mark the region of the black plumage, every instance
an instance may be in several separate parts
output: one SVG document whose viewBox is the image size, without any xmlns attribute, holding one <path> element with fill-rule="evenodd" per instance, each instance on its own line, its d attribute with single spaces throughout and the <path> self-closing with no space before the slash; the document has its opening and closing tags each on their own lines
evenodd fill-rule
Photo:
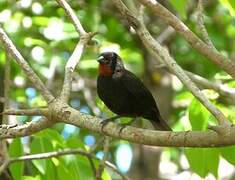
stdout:
<svg viewBox="0 0 235 180">
<path fill-rule="evenodd" d="M 98 60 L 100 64 L 99 69 L 99 74 L 97 82 L 97 91 L 100 98 L 110 110 L 118 115 L 122 116 L 131 117 L 143 117 L 149 120 L 154 125 L 155 129 L 162 130 L 172 130 L 167 124 L 161 117 L 155 101 L 152 95 L 148 89 L 144 85 L 139 78 L 129 71 L 125 69 L 121 59 L 116 53 L 112 52 L 105 52 L 99 56 Z"/>
</svg>

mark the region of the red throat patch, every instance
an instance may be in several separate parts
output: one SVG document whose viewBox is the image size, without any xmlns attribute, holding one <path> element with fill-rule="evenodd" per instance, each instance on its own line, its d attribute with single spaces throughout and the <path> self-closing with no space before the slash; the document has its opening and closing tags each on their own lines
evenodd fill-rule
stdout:
<svg viewBox="0 0 235 180">
<path fill-rule="evenodd" d="M 112 76 L 113 73 L 111 67 L 107 66 L 109 65 L 104 64 L 100 64 L 99 67 L 99 75 L 104 76 Z"/>
</svg>

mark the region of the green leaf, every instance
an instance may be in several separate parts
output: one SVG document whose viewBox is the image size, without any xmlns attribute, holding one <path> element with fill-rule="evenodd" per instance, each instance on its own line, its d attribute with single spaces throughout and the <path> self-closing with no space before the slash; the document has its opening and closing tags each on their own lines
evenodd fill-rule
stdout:
<svg viewBox="0 0 235 180">
<path fill-rule="evenodd" d="M 187 17 L 186 10 L 187 0 L 171 0 L 169 1 L 171 4 L 180 15 L 183 19 L 186 19 Z"/>
<path fill-rule="evenodd" d="M 102 173 L 102 180 L 112 180 L 112 178 L 106 169 L 104 169 L 104 171 Z"/>
<path fill-rule="evenodd" d="M 23 155 L 23 148 L 20 138 L 15 138 L 17 139 L 14 139 L 10 145 L 9 150 L 9 155 L 12 157 L 18 157 Z M 23 175 L 24 166 L 24 162 L 22 161 L 18 162 L 17 162 L 10 165 L 10 170 L 11 174 L 13 177 L 13 179 L 21 180 Z"/>
<path fill-rule="evenodd" d="M 235 165 L 235 146 L 232 146 L 228 147 L 220 148 L 220 150 L 222 157 L 228 161 L 230 163 L 234 165 Z"/>
<path fill-rule="evenodd" d="M 83 140 L 82 142 L 79 138 L 74 136 L 71 136 L 67 139 L 66 144 L 67 144 L 66 147 L 73 148 L 78 148 L 85 149 L 85 144 L 84 146 Z"/>
<path fill-rule="evenodd" d="M 65 148 L 65 142 L 61 135 L 58 132 L 58 131 L 50 129 L 45 129 L 47 130 L 44 130 L 36 134 L 37 137 L 45 138 L 50 141 L 51 141 L 52 144 L 54 149 L 61 147 L 61 148 Z"/>
<path fill-rule="evenodd" d="M 94 179 L 93 174 L 89 160 L 88 161 L 87 157 L 80 155 L 75 156 L 77 157 L 78 168 L 79 170 L 79 175 L 81 179 L 85 179 L 89 180 L 90 178 L 90 180 Z"/>
<path fill-rule="evenodd" d="M 33 160 L 32 162 L 39 172 L 43 175 L 44 178 L 42 179 L 48 179 L 52 178 L 53 180 L 54 175 L 53 164 L 50 159 L 42 159 L 40 160 Z M 45 138 L 34 138 L 31 144 L 31 149 L 30 147 L 31 153 L 31 154 L 35 154 L 40 153 L 49 152 L 54 150 L 52 145 L 52 141 L 49 140 Z"/>
<path fill-rule="evenodd" d="M 34 177 L 30 176 L 23 176 L 22 180 L 41 180 L 40 176 L 38 175 Z"/>
<path fill-rule="evenodd" d="M 230 14 L 235 17 L 235 1 L 233 0 L 220 0 L 220 3 L 229 10 Z"/>
<path fill-rule="evenodd" d="M 205 130 L 207 126 L 207 123 L 209 119 L 209 115 L 210 115 L 208 111 L 199 101 L 194 98 L 188 108 L 188 112 L 189 120 L 191 124 L 192 128 L 192 130 Z"/>
<path fill-rule="evenodd" d="M 84 156 L 80 155 L 67 155 L 69 156 L 65 156 L 64 158 L 66 162 L 66 166 L 70 171 L 70 172 L 76 179 L 81 180 L 85 179 L 88 180 L 92 180 L 94 179 L 93 174 L 89 160 Z"/>
<path fill-rule="evenodd" d="M 74 174 L 70 172 L 70 169 L 68 169 L 65 163 L 63 158 L 59 158 L 59 162 L 57 166 L 56 165 L 56 170 L 59 178 L 60 176 L 60 179 L 71 179 L 75 180 L 77 179 L 75 175 L 74 177 Z"/>
<path fill-rule="evenodd" d="M 190 168 L 196 173 L 202 177 L 205 177 L 208 173 L 212 173 L 216 178 L 218 176 L 217 171 L 218 173 L 219 157 L 219 153 L 218 149 L 214 148 L 188 148 L 186 149 L 185 150 L 185 154 L 187 158 L 190 165 Z"/>
</svg>

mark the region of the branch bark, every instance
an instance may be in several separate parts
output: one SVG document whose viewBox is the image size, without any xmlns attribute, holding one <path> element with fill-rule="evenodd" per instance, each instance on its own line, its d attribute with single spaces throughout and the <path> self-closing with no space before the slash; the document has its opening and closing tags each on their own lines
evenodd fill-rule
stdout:
<svg viewBox="0 0 235 180">
<path fill-rule="evenodd" d="M 204 24 L 204 20 L 203 11 L 204 10 L 203 6 L 203 2 L 202 0 L 198 0 L 198 3 L 196 11 L 197 19 L 197 24 L 198 28 L 200 31 L 204 40 L 209 46 L 211 48 L 215 50 L 216 52 L 216 49 L 213 44 L 210 38 L 209 37 L 208 33 Z"/>
<path fill-rule="evenodd" d="M 36 122 L 30 122 L 23 125 L 0 125 L 0 140 L 2 139 L 9 138 L 13 138 L 26 136 L 30 135 L 47 128 L 51 127 L 51 126 L 56 123 L 54 121 L 43 118 Z"/>
<path fill-rule="evenodd" d="M 194 48 L 203 55 L 216 64 L 229 74 L 234 78 L 235 78 L 235 63 L 221 54 L 215 49 L 214 48 L 210 48 L 210 46 L 205 43 L 192 32 L 186 25 L 173 14 L 163 6 L 159 3 L 157 1 L 147 0 L 139 0 L 142 4 L 146 6 L 154 12 L 158 16 L 164 20 L 164 21 L 170 25 L 190 43 L 193 48 Z"/>
<path fill-rule="evenodd" d="M 32 122 L 28 125 L 25 125 L 13 127 L 0 127 L 0 139 L 7 138 L 12 138 L 30 135 L 36 132 L 49 127 L 58 122 L 62 122 L 74 125 L 78 127 L 90 130 L 90 131 L 100 133 L 112 137 L 127 140 L 131 142 L 148 145 L 157 146 L 182 147 L 217 147 L 233 145 L 235 144 L 235 126 L 228 127 L 226 134 L 221 135 L 213 131 L 204 132 L 198 131 L 177 132 L 157 131 L 149 130 L 127 126 L 120 132 L 121 127 L 111 122 L 106 125 L 102 130 L 101 119 L 90 115 L 84 114 L 70 107 L 61 101 L 56 101 L 52 103 L 51 113 L 54 114 L 53 119 L 55 121 L 51 121 L 43 120 L 45 121 Z"/>
<path fill-rule="evenodd" d="M 48 108 L 36 108 L 34 109 L 22 109 L 18 110 L 14 109 L 6 109 L 2 112 L 0 114 L 7 115 L 17 115 L 24 116 L 22 115 L 33 116 L 49 116 L 50 113 Z"/>
</svg>

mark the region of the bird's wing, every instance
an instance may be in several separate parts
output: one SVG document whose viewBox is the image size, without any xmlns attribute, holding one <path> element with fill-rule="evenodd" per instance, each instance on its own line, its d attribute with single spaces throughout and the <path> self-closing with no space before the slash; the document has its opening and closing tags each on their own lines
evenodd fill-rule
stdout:
<svg viewBox="0 0 235 180">
<path fill-rule="evenodd" d="M 150 92 L 144 85 L 139 78 L 134 75 L 134 74 L 129 71 L 126 70 L 122 77 L 120 78 L 123 85 L 134 98 L 138 101 L 149 106 L 155 107 L 156 105 L 155 101 L 151 93 Z"/>
</svg>

